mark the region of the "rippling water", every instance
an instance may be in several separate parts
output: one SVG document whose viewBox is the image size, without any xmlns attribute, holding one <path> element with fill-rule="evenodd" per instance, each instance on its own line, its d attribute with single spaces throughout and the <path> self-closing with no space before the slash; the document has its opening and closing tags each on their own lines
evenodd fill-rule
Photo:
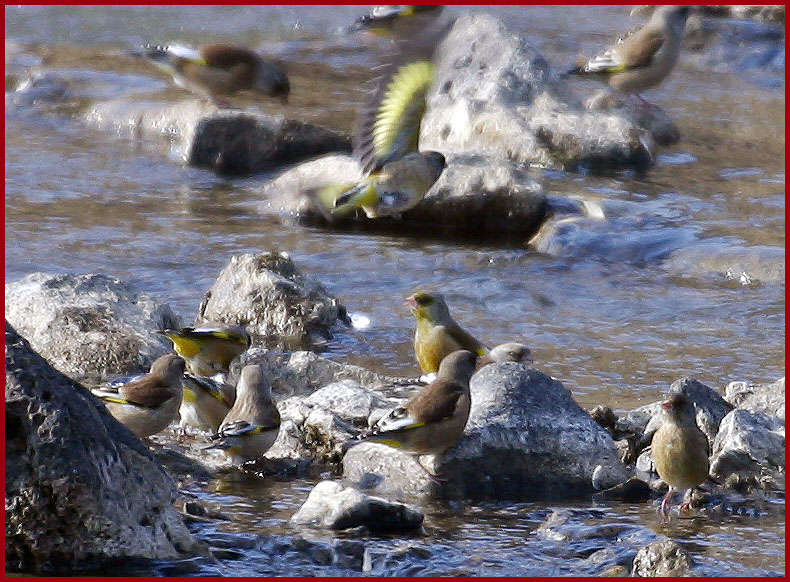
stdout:
<svg viewBox="0 0 790 582">
<path fill-rule="evenodd" d="M 177 100 L 186 96 L 149 69 L 117 58 L 118 52 L 146 42 L 229 40 L 247 44 L 286 62 L 293 81 L 289 108 L 266 104 L 267 109 L 350 131 L 361 84 L 367 77 L 381 46 L 343 34 L 342 28 L 365 11 L 365 7 L 232 6 L 90 7 L 6 7 L 6 91 L 12 90 L 29 67 L 42 65 L 98 80 L 70 109 L 53 111 L 39 103 L 6 111 L 6 282 L 33 272 L 105 273 L 132 282 L 192 321 L 203 294 L 233 254 L 271 250 L 288 251 L 302 270 L 322 281 L 352 312 L 365 314 L 372 322 L 366 330 L 341 332 L 330 345 L 328 356 L 394 374 L 415 375 L 411 341 L 414 325 L 402 299 L 418 287 L 443 291 L 458 322 L 491 344 L 517 339 L 530 344 L 537 367 L 562 381 L 584 407 L 602 403 L 621 411 L 658 399 L 672 381 L 686 374 L 720 390 L 732 379 L 771 382 L 784 375 L 785 113 L 784 67 L 718 67 L 710 54 L 686 52 L 669 80 L 646 96 L 672 116 L 683 136 L 678 145 L 661 150 L 654 167 L 643 177 L 629 173 L 600 177 L 552 171 L 538 176 L 551 196 L 599 201 L 607 220 L 583 223 L 543 254 L 519 243 L 506 246 L 355 233 L 344 234 L 283 224 L 278 217 L 257 214 L 258 188 L 269 176 L 225 180 L 203 170 L 182 167 L 156 148 L 89 128 L 78 118 L 91 101 L 139 92 L 141 99 Z M 614 549 L 613 563 L 661 535 L 681 541 L 708 575 L 784 572 L 784 500 L 769 499 L 776 507 L 755 516 L 712 516 L 661 524 L 652 505 L 572 505 L 583 516 L 569 528 L 578 538 L 564 544 L 543 539 L 535 530 L 554 506 L 543 504 L 484 504 L 459 507 L 416 501 L 427 513 L 425 532 L 413 538 L 365 538 L 370 548 L 424 548 L 390 560 L 383 573 L 549 574 L 598 573 L 589 557 L 596 549 Z M 173 573 L 191 567 L 195 573 L 253 574 L 348 573 L 338 563 L 315 570 L 315 556 L 278 563 L 262 558 L 277 536 L 308 535 L 319 543 L 331 543 L 332 534 L 295 532 L 286 521 L 305 498 L 312 482 L 264 483 L 246 481 L 218 494 L 195 484 L 193 492 L 222 505 L 233 521 L 198 528 L 198 534 L 216 545 L 242 544 L 241 556 L 177 564 L 141 564 L 139 572 Z M 533 43 L 557 70 L 596 50 L 632 24 L 625 7 L 486 7 Z M 585 540 L 583 520 L 593 520 L 598 533 Z M 622 533 L 607 539 L 599 528 L 608 523 Z M 592 83 L 579 82 L 580 96 L 597 88 Z"/>
</svg>

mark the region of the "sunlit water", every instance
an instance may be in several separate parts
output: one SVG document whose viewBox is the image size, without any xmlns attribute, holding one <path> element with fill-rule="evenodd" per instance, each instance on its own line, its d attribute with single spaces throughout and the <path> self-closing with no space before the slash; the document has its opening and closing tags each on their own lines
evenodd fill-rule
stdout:
<svg viewBox="0 0 790 582">
<path fill-rule="evenodd" d="M 719 390 L 732 380 L 771 382 L 784 375 L 784 71 L 757 68 L 736 72 L 707 67 L 704 53 L 684 54 L 671 79 L 646 96 L 669 113 L 682 132 L 681 143 L 661 151 L 648 174 L 598 177 L 553 171 L 537 176 L 551 196 L 599 201 L 607 220 L 585 224 L 556 255 L 539 253 L 525 246 L 448 242 L 439 239 L 331 232 L 296 226 L 258 212 L 259 192 L 268 175 L 226 180 L 203 170 L 182 167 L 159 148 L 89 128 L 80 119 L 81 110 L 52 112 L 36 104 L 11 110 L 6 119 L 6 282 L 33 272 L 104 273 L 134 283 L 139 289 L 170 304 L 187 322 L 193 319 L 203 295 L 233 254 L 271 250 L 288 251 L 304 272 L 318 279 L 353 312 L 369 317 L 371 325 L 361 330 L 341 330 L 330 344 L 327 356 L 391 374 L 416 375 L 411 344 L 413 322 L 402 299 L 419 287 L 443 291 L 457 321 L 490 344 L 522 340 L 532 348 L 536 367 L 562 381 L 585 408 L 602 403 L 621 411 L 658 399 L 672 381 L 688 374 Z M 6 7 L 6 39 L 25 48 L 6 62 L 6 89 L 11 91 L 28 67 L 40 64 L 104 77 L 92 98 L 118 97 L 137 90 L 143 99 L 176 100 L 187 96 L 147 68 L 112 55 L 145 42 L 232 40 L 287 61 L 292 79 L 292 100 L 287 108 L 265 103 L 264 108 L 348 131 L 379 45 L 341 32 L 366 7 L 22 7 Z M 373 574 L 565 575 L 602 572 L 600 562 L 587 559 L 597 550 L 612 549 L 611 564 L 626 563 L 639 547 L 666 535 L 690 550 L 704 575 L 784 573 L 784 502 L 770 496 L 755 516 L 716 515 L 661 524 L 652 505 L 441 504 L 411 500 L 427 513 L 424 531 L 413 537 L 336 536 L 363 540 L 371 553 L 413 545 Z M 191 486 L 192 492 L 221 507 L 233 520 L 193 528 L 216 548 L 237 544 L 240 554 L 174 564 L 141 564 L 136 573 L 308 574 L 354 573 L 357 567 L 321 562 L 319 550 L 284 561 L 271 558 L 279 536 L 303 535 L 318 543 L 333 544 L 334 534 L 297 531 L 286 523 L 314 483 L 245 481 Z M 576 7 L 486 7 L 528 38 L 558 70 L 600 47 L 633 24 L 625 7 Z M 571 542 L 551 542 L 535 532 L 553 508 L 580 510 Z M 580 96 L 597 89 L 593 83 L 579 82 Z M 584 538 L 584 521 L 595 524 L 597 534 Z M 606 538 L 608 524 L 621 533 Z"/>
</svg>

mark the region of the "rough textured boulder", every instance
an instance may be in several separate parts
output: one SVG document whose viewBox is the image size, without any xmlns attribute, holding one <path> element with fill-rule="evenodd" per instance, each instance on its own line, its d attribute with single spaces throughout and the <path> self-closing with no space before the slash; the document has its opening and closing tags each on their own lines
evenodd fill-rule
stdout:
<svg viewBox="0 0 790 582">
<path fill-rule="evenodd" d="M 5 286 L 6 319 L 28 339 L 35 350 L 62 372 L 73 376 L 86 375 L 101 376 L 147 372 L 153 360 L 169 351 L 168 342 L 154 332 L 158 329 L 176 326 L 180 323 L 170 307 L 134 290 L 130 285 L 114 278 L 99 274 L 77 275 L 52 275 L 34 273 Z"/>
<path fill-rule="evenodd" d="M 330 297 L 321 283 L 301 273 L 287 254 L 268 252 L 259 254 L 246 254 L 233 256 L 206 295 L 199 309 L 198 322 L 211 321 L 242 324 L 253 334 L 259 336 L 254 343 L 261 341 L 268 347 L 294 347 L 321 344 L 331 337 L 331 329 L 340 317 L 348 322 L 345 308 L 334 298 Z"/>
<path fill-rule="evenodd" d="M 650 136 L 626 118 L 616 114 L 585 110 L 577 98 L 571 94 L 566 83 L 557 79 L 542 56 L 523 38 L 509 32 L 501 22 L 487 14 L 461 16 L 437 51 L 438 68 L 421 129 L 420 149 L 449 153 L 463 151 L 486 152 L 501 159 L 574 168 L 578 166 L 601 168 L 646 167 L 650 164 Z"/>
<path fill-rule="evenodd" d="M 175 484 L 140 440 L 110 416 L 103 405 L 85 389 L 53 368 L 6 322 L 5 339 L 5 478 L 6 512 L 5 549 L 7 570 L 69 573 L 87 565 L 94 566 L 102 559 L 134 557 L 157 559 L 172 559 L 199 548 L 172 505 L 176 494 Z"/>
<path fill-rule="evenodd" d="M 774 383 L 757 385 L 747 382 L 738 381 L 729 383 L 725 389 L 725 398 L 729 403 L 737 408 L 754 412 L 760 412 L 775 416 L 784 421 L 785 393 L 785 379 L 782 378 Z"/>
<path fill-rule="evenodd" d="M 506 160 L 483 155 L 446 155 L 447 166 L 439 178 L 420 203 L 397 219 L 368 219 L 362 212 L 348 216 L 345 220 L 366 229 L 389 231 L 411 231 L 439 234 L 456 233 L 468 236 L 505 236 L 516 234 L 528 236 L 535 232 L 546 213 L 546 198 L 541 186 L 522 168 Z M 331 155 L 303 163 L 284 172 L 263 188 L 260 212 L 265 213 L 276 212 L 307 223 L 325 223 L 324 216 L 313 207 L 309 192 L 331 183 L 352 183 L 362 178 L 361 166 L 352 156 Z"/>
<path fill-rule="evenodd" d="M 425 493 L 454 498 L 559 498 L 592 493 L 592 476 L 598 466 L 598 481 L 602 487 L 610 487 L 628 478 L 609 434 L 584 411 L 561 384 L 536 370 L 517 363 L 487 365 L 471 379 L 472 407 L 464 435 L 455 447 L 424 465 L 446 480 L 441 485 L 431 482 L 411 458 L 395 450 L 376 444 L 361 444 L 349 450 L 343 459 L 344 477 L 378 489 Z"/>
<path fill-rule="evenodd" d="M 688 576 L 694 563 L 689 553 L 673 540 L 662 540 L 650 544 L 640 549 L 634 559 L 631 572 L 631 576 L 647 577 Z"/>
<path fill-rule="evenodd" d="M 784 489 L 785 447 L 785 431 L 784 422 L 775 417 L 762 413 L 739 409 L 731 412 L 723 420 L 713 446 L 713 454 L 711 460 L 711 475 L 720 480 L 733 480 L 742 483 L 751 481 L 755 485 L 768 489 Z"/>
<path fill-rule="evenodd" d="M 322 481 L 315 486 L 302 506 L 290 519 L 292 524 L 334 529 L 344 529 L 361 526 L 365 526 L 372 531 L 406 531 L 421 527 L 424 517 L 422 513 L 402 503 L 391 502 L 381 498 L 367 495 L 357 490 L 334 481 Z"/>
<path fill-rule="evenodd" d="M 240 175 L 273 170 L 279 167 L 333 151 L 347 152 L 352 148 L 349 136 L 310 123 L 252 111 L 222 110 L 198 100 L 190 100 L 174 105 L 146 104 L 134 101 L 119 100 L 95 104 L 86 115 L 86 120 L 93 125 L 130 133 L 133 137 L 164 138 L 175 143 L 175 147 L 187 164 L 211 169 L 221 174 Z"/>
</svg>

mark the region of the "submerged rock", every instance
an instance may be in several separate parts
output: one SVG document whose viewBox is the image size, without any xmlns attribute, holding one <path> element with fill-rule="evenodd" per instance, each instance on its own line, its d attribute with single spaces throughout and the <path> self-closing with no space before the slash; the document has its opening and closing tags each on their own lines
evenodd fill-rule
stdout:
<svg viewBox="0 0 790 582">
<path fill-rule="evenodd" d="M 211 169 L 221 174 L 240 175 L 269 171 L 312 157 L 334 151 L 346 152 L 351 150 L 350 136 L 310 123 L 252 111 L 218 109 L 214 106 L 198 100 L 191 100 L 173 105 L 145 103 L 134 101 L 119 100 L 95 104 L 84 118 L 91 124 L 123 132 L 137 138 L 156 139 L 164 137 L 173 142 L 183 161 L 190 165 Z"/>
<path fill-rule="evenodd" d="M 384 445 L 363 443 L 349 450 L 343 459 L 344 477 L 379 489 L 433 494 L 453 498 L 561 498 L 587 495 L 593 491 L 592 477 L 597 468 L 597 480 L 604 487 L 614 486 L 628 477 L 609 434 L 582 409 L 562 385 L 534 369 L 514 363 L 488 365 L 471 378 L 472 406 L 464 435 L 455 447 L 423 464 L 444 480 L 440 485 L 431 481 L 412 458 Z"/>
<path fill-rule="evenodd" d="M 180 323 L 170 307 L 134 290 L 132 286 L 117 279 L 99 274 L 77 275 L 50 275 L 42 273 L 33 273 L 18 281 L 5 284 L 6 319 L 22 334 L 29 339 L 31 346 L 59 370 L 72 376 L 89 375 L 101 376 L 147 372 L 155 359 L 169 351 L 167 342 L 154 332 L 165 327 L 178 327 Z"/>
<path fill-rule="evenodd" d="M 322 344 L 332 337 L 331 330 L 339 319 L 349 324 L 345 308 L 336 299 L 331 297 L 320 282 L 301 273 L 287 254 L 269 252 L 258 254 L 246 254 L 233 256 L 206 295 L 199 309 L 198 323 L 209 321 L 241 324 L 254 336 L 254 343 L 262 342 L 266 347 L 300 346 Z"/>
<path fill-rule="evenodd" d="M 689 553 L 673 540 L 664 540 L 652 543 L 640 549 L 634 559 L 630 576 L 648 577 L 667 576 L 689 576 L 694 563 Z"/>
<path fill-rule="evenodd" d="M 141 441 L 109 414 L 102 403 L 81 386 L 54 369 L 6 322 L 5 338 L 6 368 L 5 402 L 6 510 L 5 550 L 7 571 L 72 573 L 105 559 L 136 557 L 152 559 L 173 559 L 198 550 L 199 546 L 172 505 L 176 497 L 176 488 L 172 480 Z"/>
<path fill-rule="evenodd" d="M 424 516 L 421 512 L 402 503 L 392 502 L 382 498 L 367 495 L 357 490 L 334 481 L 322 481 L 313 488 L 305 502 L 290 520 L 292 524 L 334 529 L 343 529 L 364 526 L 373 531 L 383 532 L 394 531 L 405 531 L 417 528 L 422 524 Z"/>
</svg>

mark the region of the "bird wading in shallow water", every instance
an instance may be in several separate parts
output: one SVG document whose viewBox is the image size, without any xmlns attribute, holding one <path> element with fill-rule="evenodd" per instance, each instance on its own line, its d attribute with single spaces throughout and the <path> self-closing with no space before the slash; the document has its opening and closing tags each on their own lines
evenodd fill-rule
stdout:
<svg viewBox="0 0 790 582">
<path fill-rule="evenodd" d="M 286 73 L 279 65 L 266 61 L 253 51 L 244 47 L 223 43 L 205 45 L 198 49 L 177 45 L 164 46 L 145 46 L 142 51 L 134 54 L 145 58 L 162 70 L 171 75 L 176 85 L 186 89 L 222 107 L 228 107 L 227 97 L 243 91 L 278 99 L 283 103 L 287 102 L 290 91 L 290 84 Z"/>
<path fill-rule="evenodd" d="M 426 469 L 419 460 L 419 454 L 439 454 L 451 447 L 461 438 L 469 415 L 471 402 L 469 382 L 475 370 L 476 356 L 471 351 L 459 350 L 447 356 L 442 362 L 435 380 L 405 404 L 394 409 L 380 420 L 375 426 L 372 433 L 345 443 L 345 449 L 363 442 L 380 443 L 412 454 L 418 464 L 433 480 L 437 477 Z"/>
<path fill-rule="evenodd" d="M 111 414 L 139 437 L 144 439 L 165 429 L 177 416 L 182 399 L 182 379 L 185 368 L 185 360 L 173 354 L 168 354 L 155 360 L 148 374 L 140 378 L 118 386 L 110 386 L 90 391 L 102 400 Z"/>
<path fill-rule="evenodd" d="M 260 365 L 248 365 L 242 369 L 236 389 L 236 400 L 212 439 L 216 443 L 206 449 L 220 448 L 233 464 L 239 466 L 248 461 L 260 458 L 275 442 L 279 432 L 280 416 L 271 392 L 271 384 L 264 374 Z"/>
<path fill-rule="evenodd" d="M 439 294 L 431 294 L 424 292 L 418 292 L 407 298 L 406 303 L 416 318 L 417 324 L 414 339 L 414 350 L 419 365 L 425 374 L 437 372 L 443 359 L 452 352 L 459 350 L 467 350 L 478 356 L 486 356 L 489 352 L 486 346 L 460 327 L 451 316 L 443 296 Z"/>
<path fill-rule="evenodd" d="M 232 360 L 248 349 L 251 344 L 251 338 L 247 332 L 242 326 L 233 324 L 207 323 L 196 327 L 184 327 L 179 330 L 167 329 L 158 332 L 172 341 L 175 351 L 186 361 L 188 371 L 199 376 L 211 376 L 218 373 L 227 373 Z"/>
<path fill-rule="evenodd" d="M 661 504 L 662 515 L 667 515 L 674 490 L 689 490 L 703 483 L 708 477 L 709 465 L 707 437 L 697 426 L 694 405 L 684 394 L 674 391 L 662 405 L 663 422 L 652 437 L 651 454 L 658 475 L 669 485 L 669 489 Z M 688 509 L 689 503 L 683 503 L 681 510 Z"/>
<path fill-rule="evenodd" d="M 679 54 L 686 22 L 691 6 L 659 6 L 653 13 L 651 17 L 644 25 L 584 64 L 569 70 L 568 74 L 593 77 L 607 83 L 618 92 L 625 94 L 635 94 L 645 103 L 639 95 L 641 91 L 656 86 L 667 77 L 675 65 Z"/>
</svg>

